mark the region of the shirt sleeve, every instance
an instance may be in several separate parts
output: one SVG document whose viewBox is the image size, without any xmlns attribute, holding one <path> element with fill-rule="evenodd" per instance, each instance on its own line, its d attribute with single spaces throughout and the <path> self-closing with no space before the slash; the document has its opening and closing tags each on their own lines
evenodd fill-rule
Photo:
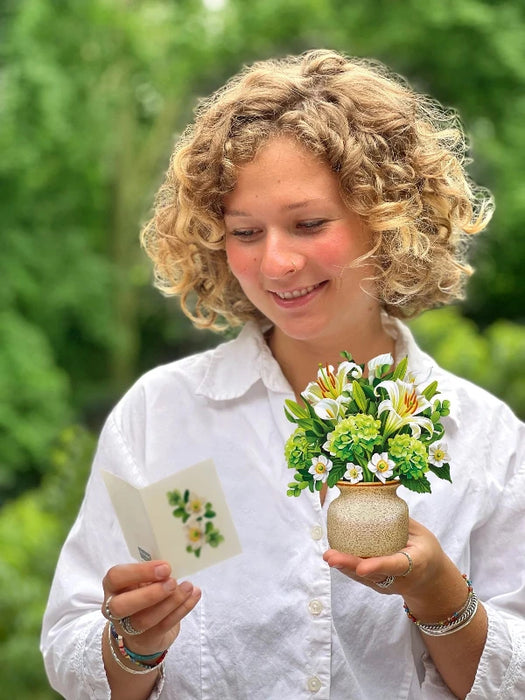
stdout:
<svg viewBox="0 0 525 700">
<path fill-rule="evenodd" d="M 492 446 L 491 458 L 487 465 L 491 485 L 490 492 L 496 494 L 490 513 L 482 524 L 473 531 L 472 538 L 471 576 L 475 590 L 486 609 L 488 617 L 488 634 L 473 686 L 467 700 L 477 700 L 483 698 L 496 698 L 500 700 L 513 700 L 519 697 L 525 697 L 525 535 L 525 425 L 520 423 L 505 406 L 493 424 L 489 441 Z"/>
<path fill-rule="evenodd" d="M 106 621 L 101 612 L 103 597 L 102 579 L 111 566 L 132 561 L 100 473 L 103 468 L 129 479 L 137 469 L 111 414 L 102 432 L 83 502 L 76 521 L 62 549 L 57 565 L 43 622 L 41 641 L 41 648 L 50 685 L 67 699 L 84 700 L 110 700 L 110 690 L 102 659 L 102 635 Z M 155 700 L 162 690 L 163 678 L 161 674 L 149 700 Z"/>
</svg>

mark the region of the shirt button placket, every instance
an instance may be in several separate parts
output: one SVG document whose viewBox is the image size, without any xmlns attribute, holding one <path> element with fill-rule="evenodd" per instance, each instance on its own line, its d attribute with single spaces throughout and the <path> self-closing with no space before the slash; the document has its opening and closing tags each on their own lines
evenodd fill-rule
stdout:
<svg viewBox="0 0 525 700">
<path fill-rule="evenodd" d="M 306 687 L 311 694 L 319 694 L 319 697 L 325 698 L 329 692 L 330 658 L 329 652 L 331 644 L 331 619 L 329 611 L 320 598 L 312 598 L 306 602 L 306 607 L 311 618 L 312 631 L 310 636 L 311 646 L 309 657 L 310 664 L 310 670 L 319 673 L 319 675 L 311 675 L 306 677 Z M 324 562 L 320 560 L 316 564 L 317 573 L 314 578 L 315 582 L 312 586 L 311 593 L 330 595 L 330 576 L 326 574 Z M 323 546 L 324 529 L 321 523 L 314 521 L 310 526 L 310 536 L 313 541 L 315 550 L 319 552 L 319 547 Z M 324 685 L 319 676 L 325 674 L 328 686 Z"/>
</svg>

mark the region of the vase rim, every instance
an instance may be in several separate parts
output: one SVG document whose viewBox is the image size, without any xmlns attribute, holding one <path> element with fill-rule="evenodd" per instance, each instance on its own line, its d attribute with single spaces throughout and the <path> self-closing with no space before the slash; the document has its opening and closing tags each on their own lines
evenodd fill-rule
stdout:
<svg viewBox="0 0 525 700">
<path fill-rule="evenodd" d="M 401 485 L 399 480 L 392 480 L 384 482 L 360 482 L 353 484 L 347 481 L 341 480 L 336 482 L 336 486 L 353 487 L 371 487 L 397 486 Z"/>
</svg>

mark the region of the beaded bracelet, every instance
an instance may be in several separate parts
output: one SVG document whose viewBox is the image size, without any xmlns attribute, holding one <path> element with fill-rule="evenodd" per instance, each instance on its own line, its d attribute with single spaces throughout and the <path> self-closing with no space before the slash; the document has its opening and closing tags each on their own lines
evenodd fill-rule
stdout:
<svg viewBox="0 0 525 700">
<path fill-rule="evenodd" d="M 130 673 L 143 675 L 160 669 L 161 671 L 168 650 L 167 649 L 159 655 L 155 663 L 150 665 L 142 663 L 138 660 L 134 660 L 128 653 L 128 651 L 124 645 L 122 637 L 116 631 L 112 622 L 108 627 L 108 637 L 110 650 L 114 660 L 124 670 Z M 139 669 L 133 669 L 126 665 L 119 659 L 114 647 L 113 639 L 116 640 L 120 654 L 134 665 Z"/>
<path fill-rule="evenodd" d="M 435 623 L 424 623 L 418 620 L 410 611 L 406 603 L 404 603 L 404 610 L 411 621 L 425 634 L 431 636 L 443 636 L 454 633 L 467 626 L 473 618 L 477 610 L 479 601 L 473 589 L 471 582 L 464 573 L 463 576 L 468 588 L 468 595 L 465 604 L 445 620 Z"/>
<path fill-rule="evenodd" d="M 128 657 L 135 662 L 143 662 L 156 661 L 158 664 L 164 658 L 167 653 L 167 649 L 148 655 L 141 655 L 128 649 L 124 644 L 123 637 L 118 634 L 113 624 L 111 624 L 111 632 L 113 637 L 117 642 L 120 652 L 124 657 Z"/>
</svg>

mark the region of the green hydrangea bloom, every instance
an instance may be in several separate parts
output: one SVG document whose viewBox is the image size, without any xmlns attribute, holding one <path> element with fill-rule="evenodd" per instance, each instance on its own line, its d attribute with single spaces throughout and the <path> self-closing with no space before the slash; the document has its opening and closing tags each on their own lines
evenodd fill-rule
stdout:
<svg viewBox="0 0 525 700">
<path fill-rule="evenodd" d="M 315 455 L 310 445 L 303 429 L 299 427 L 292 434 L 288 439 L 285 444 L 284 452 L 288 467 L 297 469 L 309 467 L 312 459 Z"/>
<path fill-rule="evenodd" d="M 380 421 L 367 414 L 356 414 L 340 421 L 331 433 L 326 446 L 332 455 L 338 457 L 344 461 L 351 461 L 359 457 L 368 457 L 371 453 L 375 445 L 380 444 L 381 440 L 379 430 L 381 425 Z"/>
<path fill-rule="evenodd" d="M 412 479 L 421 479 L 428 470 L 428 457 L 426 449 L 420 441 L 407 434 L 400 434 L 388 440 L 388 454 L 396 463 L 396 473 L 403 474 Z"/>
</svg>

